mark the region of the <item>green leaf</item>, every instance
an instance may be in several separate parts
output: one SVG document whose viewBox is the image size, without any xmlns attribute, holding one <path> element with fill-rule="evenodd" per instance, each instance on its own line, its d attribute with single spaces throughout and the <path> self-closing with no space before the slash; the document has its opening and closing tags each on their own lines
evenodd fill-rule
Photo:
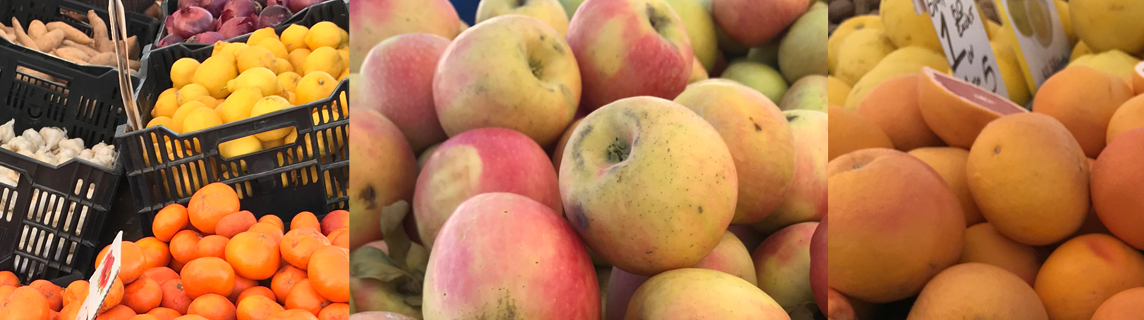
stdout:
<svg viewBox="0 0 1144 320">
<path fill-rule="evenodd" d="M 361 247 L 353 252 L 351 258 L 351 273 L 352 277 L 374 279 L 389 283 L 394 282 L 404 277 L 413 277 L 410 273 L 397 266 L 396 262 L 379 249 L 371 247 Z"/>
<path fill-rule="evenodd" d="M 383 237 L 389 249 L 389 255 L 399 264 L 395 264 L 402 269 L 408 269 L 406 258 L 412 242 L 404 230 L 401 223 L 404 218 L 409 212 L 409 204 L 402 199 L 382 209 L 381 224 L 381 229 Z"/>
</svg>

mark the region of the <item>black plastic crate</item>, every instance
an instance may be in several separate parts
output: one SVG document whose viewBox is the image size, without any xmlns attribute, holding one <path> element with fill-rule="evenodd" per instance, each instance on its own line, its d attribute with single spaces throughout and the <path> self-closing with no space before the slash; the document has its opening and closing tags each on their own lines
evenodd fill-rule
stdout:
<svg viewBox="0 0 1144 320">
<path fill-rule="evenodd" d="M 26 28 L 26 24 L 37 19 L 46 23 L 56 21 L 63 21 L 91 37 L 92 29 L 91 24 L 72 17 L 73 13 L 85 17 L 89 10 L 93 10 L 107 24 L 110 32 L 110 19 L 106 8 L 101 8 L 84 3 L 68 0 L 0 0 L 0 19 L 5 25 L 10 24 L 13 17 L 17 18 Z M 153 18 L 141 13 L 129 12 L 125 15 L 127 23 L 126 27 L 127 37 L 136 36 L 138 46 L 142 49 L 145 45 L 156 42 L 155 36 L 161 27 L 159 19 Z M 60 59 L 61 61 L 70 62 Z"/>
<path fill-rule="evenodd" d="M 347 3 L 343 0 L 329 0 L 314 5 L 295 13 L 290 17 L 285 20 L 278 26 L 274 27 L 275 31 L 279 34 L 290 25 L 294 24 L 298 24 L 309 27 L 319 22 L 326 21 L 333 22 L 343 29 L 348 31 L 349 17 L 349 11 Z M 177 0 L 166 0 L 162 1 L 163 11 L 165 15 L 153 42 L 154 47 L 158 45 L 158 41 L 167 35 L 166 29 L 163 25 L 168 17 L 178 10 L 177 4 Z M 226 42 L 245 42 L 249 35 L 248 33 L 247 34 L 226 40 Z M 184 44 L 190 48 L 196 49 L 214 44 L 186 43 Z"/>
<path fill-rule="evenodd" d="M 348 80 L 342 80 L 331 97 L 266 115 L 234 122 L 186 134 L 177 134 L 164 127 L 154 127 L 127 133 L 122 125 L 116 132 L 116 144 L 123 156 L 127 178 L 144 233 L 150 235 L 150 226 L 156 213 L 165 206 L 175 203 L 186 204 L 195 190 L 206 184 L 221 181 L 235 188 L 241 199 L 241 207 L 257 215 L 275 214 L 288 223 L 297 212 L 310 211 L 321 217 L 329 211 L 348 208 L 348 151 L 344 143 L 338 146 L 336 137 L 347 140 L 348 115 L 344 110 L 348 101 Z M 294 126 L 298 137 L 296 142 L 225 160 L 218 152 L 219 143 L 270 130 Z M 211 55 L 213 47 L 191 49 L 182 43 L 150 51 L 143 68 L 144 73 L 167 74 L 171 65 L 180 58 L 189 57 L 202 61 Z M 168 76 L 146 77 L 136 94 L 141 113 L 146 120 L 161 92 L 172 85 Z M 313 122 L 313 112 L 328 110 L 337 121 L 325 120 L 316 126 Z M 186 148 L 198 144 L 202 152 L 188 153 Z M 328 150 L 324 155 L 317 150 Z"/>
<path fill-rule="evenodd" d="M 99 249 L 99 237 L 109 213 L 122 174 L 123 158 L 118 156 L 114 168 L 107 168 L 75 158 L 56 167 L 4 149 L 0 149 L 0 165 L 21 175 L 15 187 L 0 183 L 0 270 L 12 270 L 25 283 L 37 279 L 81 279 L 94 268 L 94 258 Z M 8 88 L 1 95 L 8 94 L 0 102 L 10 107 L 0 108 L 0 123 L 15 119 L 14 131 L 18 135 L 28 128 L 57 127 L 66 129 L 70 138 L 81 137 L 89 148 L 100 142 L 112 144 L 116 122 L 122 119 L 121 103 L 117 105 L 83 95 L 80 88 L 69 89 L 43 85 L 42 81 L 16 72 L 14 67 L 22 63 L 18 60 L 0 59 L 0 88 Z M 0 46 L 0 56 L 5 56 L 11 48 Z M 26 102 L 50 100 L 54 103 L 43 105 Z M 115 81 L 110 79 L 86 79 L 81 81 Z M 28 97 L 37 97 L 43 100 L 27 100 Z M 53 67 L 65 69 L 69 67 L 59 65 Z"/>
</svg>

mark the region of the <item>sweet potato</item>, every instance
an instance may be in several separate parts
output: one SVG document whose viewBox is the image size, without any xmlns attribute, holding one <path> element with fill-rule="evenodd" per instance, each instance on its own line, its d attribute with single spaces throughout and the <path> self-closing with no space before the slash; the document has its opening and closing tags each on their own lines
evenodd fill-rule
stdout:
<svg viewBox="0 0 1144 320">
<path fill-rule="evenodd" d="M 93 10 L 89 10 L 88 14 L 89 23 L 93 29 L 93 35 L 92 37 L 95 43 L 95 49 L 101 53 L 114 52 L 114 46 L 111 41 L 107 25 L 102 18 L 99 17 Z"/>
<path fill-rule="evenodd" d="M 91 57 L 87 64 L 95 65 L 116 66 L 116 60 L 114 52 L 103 52 Z"/>
<path fill-rule="evenodd" d="M 0 37 L 2 37 L 10 41 L 13 41 L 13 37 L 8 34 L 3 28 L 0 28 Z"/>
<path fill-rule="evenodd" d="M 28 34 L 32 39 L 37 40 L 44 35 L 47 31 L 45 25 L 39 20 L 32 20 L 29 24 L 27 31 Z M 50 51 L 49 49 L 44 51 Z"/>
<path fill-rule="evenodd" d="M 91 45 L 93 42 L 92 38 L 88 36 L 84 33 L 62 21 L 57 21 L 53 22 L 46 23 L 46 27 L 49 31 L 58 30 L 64 30 L 67 39 L 73 42 L 84 45 Z"/>
<path fill-rule="evenodd" d="M 67 39 L 66 38 L 61 46 L 68 47 L 73 47 L 81 50 L 89 56 L 94 56 L 99 54 L 99 52 L 90 46 L 77 43 Z"/>
<path fill-rule="evenodd" d="M 55 55 L 61 58 L 80 64 L 87 64 L 92 57 L 82 50 L 78 48 L 67 46 L 63 46 L 55 49 Z"/>
<path fill-rule="evenodd" d="M 12 22 L 13 28 L 16 34 L 17 43 L 30 48 L 38 51 L 40 50 L 36 44 L 28 35 L 15 17 L 13 17 Z"/>
<path fill-rule="evenodd" d="M 140 48 L 136 36 L 132 36 L 125 39 L 127 49 L 129 50 L 127 55 L 129 59 L 139 59 L 140 52 Z"/>
<path fill-rule="evenodd" d="M 53 30 L 42 35 L 38 38 L 35 39 L 36 45 L 40 50 L 45 52 L 49 52 L 53 50 L 61 44 L 65 37 L 64 31 L 60 30 Z"/>
<path fill-rule="evenodd" d="M 37 71 L 24 67 L 18 67 L 17 70 L 18 72 L 45 80 L 54 82 L 55 78 L 47 74 Z"/>
</svg>

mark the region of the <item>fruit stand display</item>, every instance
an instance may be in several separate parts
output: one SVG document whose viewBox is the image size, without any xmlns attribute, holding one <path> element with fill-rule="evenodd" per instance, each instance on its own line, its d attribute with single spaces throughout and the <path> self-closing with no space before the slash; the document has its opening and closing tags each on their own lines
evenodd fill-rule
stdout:
<svg viewBox="0 0 1144 320">
<path fill-rule="evenodd" d="M 183 0 L 181 1 L 164 1 L 163 10 L 166 14 L 158 35 L 154 37 L 156 48 L 178 43 L 210 45 L 219 40 L 227 40 L 232 43 L 237 38 L 263 28 L 285 26 L 296 24 L 310 25 L 318 21 L 333 21 L 333 16 L 345 10 L 345 0 L 296 0 L 292 1 L 264 0 L 235 1 L 225 0 Z"/>
<path fill-rule="evenodd" d="M 350 5 L 355 25 L 350 67 L 356 88 L 350 152 L 353 160 L 350 183 L 352 316 L 373 319 L 527 318 L 532 319 L 824 319 L 826 276 L 827 4 L 821 1 L 659 0 L 480 1 L 472 27 L 464 24 L 448 0 L 356 0 Z"/>
<path fill-rule="evenodd" d="M 996 57 L 996 74 L 1006 88 L 997 92 L 962 79 L 946 55 L 952 44 L 932 26 L 929 14 L 917 14 L 911 0 L 884 0 L 873 15 L 840 16 L 829 40 L 830 59 L 829 204 L 831 220 L 829 250 L 829 317 L 868 319 L 937 319 L 974 317 L 1024 319 L 1126 319 L 1138 316 L 1144 293 L 1144 244 L 1139 217 L 1144 166 L 1139 160 L 1144 142 L 1144 63 L 1144 42 L 1139 40 L 1144 29 L 1144 1 L 986 1 L 976 7 L 991 57 Z M 1047 61 L 1042 67 L 1021 67 Z M 1048 52 L 1036 60 L 1037 51 Z"/>
</svg>

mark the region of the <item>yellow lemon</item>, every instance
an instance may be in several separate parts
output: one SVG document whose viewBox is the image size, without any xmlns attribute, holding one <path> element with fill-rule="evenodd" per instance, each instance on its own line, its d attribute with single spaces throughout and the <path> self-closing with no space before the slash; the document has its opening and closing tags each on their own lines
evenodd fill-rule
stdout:
<svg viewBox="0 0 1144 320">
<path fill-rule="evenodd" d="M 183 87 L 176 92 L 176 102 L 180 105 L 196 100 L 200 97 L 206 96 L 210 96 L 208 89 L 202 85 L 195 83 L 193 83 Z"/>
<path fill-rule="evenodd" d="M 338 28 L 341 36 L 341 43 L 339 44 L 338 49 L 348 49 L 350 39 L 347 30 Z"/>
<path fill-rule="evenodd" d="M 340 106 L 341 111 L 343 115 L 348 115 L 349 113 L 348 108 L 348 104 L 347 93 L 345 92 L 341 92 L 339 96 Z"/>
<path fill-rule="evenodd" d="M 301 68 L 304 63 L 306 59 L 312 51 L 306 48 L 291 50 L 288 56 L 288 60 L 291 65 L 295 67 L 295 72 L 302 72 Z"/>
<path fill-rule="evenodd" d="M 266 68 L 261 67 L 257 67 L 248 70 L 239 75 L 236 79 L 227 84 L 227 89 L 233 92 L 243 88 L 256 88 L 260 89 L 263 96 L 275 95 L 282 92 L 282 86 L 278 83 L 276 74 L 272 71 Z"/>
<path fill-rule="evenodd" d="M 313 72 L 323 71 L 331 75 L 340 74 L 345 65 L 342 61 L 339 53 L 335 49 L 328 47 L 321 47 L 312 51 L 306 59 L 302 67 L 303 75 L 307 75 Z"/>
<path fill-rule="evenodd" d="M 225 46 L 221 51 L 215 54 L 227 54 L 237 56 L 237 53 L 245 49 L 250 47 L 248 44 L 239 42 L 240 43 L 231 43 Z"/>
<path fill-rule="evenodd" d="M 219 115 L 212 109 L 203 107 L 204 108 L 199 108 L 192 111 L 187 115 L 183 121 L 182 129 L 185 132 L 192 132 L 209 128 L 220 125 L 223 123 Z"/>
<path fill-rule="evenodd" d="M 219 113 L 224 123 L 232 122 L 244 119 L 250 116 L 250 112 L 254 105 L 258 100 L 264 98 L 261 90 L 257 88 L 244 88 L 236 91 L 229 96 L 224 104 L 220 105 L 221 108 Z"/>
<path fill-rule="evenodd" d="M 296 104 L 303 104 L 322 99 L 328 98 L 334 91 L 338 82 L 329 74 L 319 70 L 318 72 L 310 73 L 300 79 L 295 91 L 296 97 Z"/>
<path fill-rule="evenodd" d="M 348 66 L 347 68 L 344 68 L 343 70 L 336 80 L 339 82 L 349 77 L 350 73 Z"/>
<path fill-rule="evenodd" d="M 174 88 L 169 88 L 161 93 L 151 111 L 152 117 L 165 116 L 170 117 L 177 110 L 179 106 L 176 92 L 178 91 Z"/>
<path fill-rule="evenodd" d="M 276 72 L 277 74 L 281 74 L 287 72 L 292 72 L 294 71 L 293 67 L 288 60 L 279 58 L 277 60 L 277 65 L 278 67 Z"/>
<path fill-rule="evenodd" d="M 261 141 L 261 147 L 264 149 L 269 149 L 280 146 L 284 144 L 284 139 L 277 139 L 279 140 L 265 141 Z"/>
<path fill-rule="evenodd" d="M 203 103 L 207 108 L 211 108 L 212 109 L 216 108 L 220 101 L 209 96 L 203 96 L 198 98 L 194 101 L 197 101 Z"/>
<path fill-rule="evenodd" d="M 206 106 L 200 102 L 196 101 L 191 101 L 179 107 L 172 117 L 171 128 L 173 130 L 177 133 L 183 133 L 183 125 L 185 120 L 190 113 L 200 108 L 206 108 Z"/>
<path fill-rule="evenodd" d="M 291 132 L 286 135 L 283 139 L 284 144 L 292 144 L 296 142 L 297 136 L 297 130 L 292 130 Z"/>
<path fill-rule="evenodd" d="M 308 28 L 304 26 L 296 24 L 293 24 L 283 31 L 280 37 L 281 42 L 285 45 L 286 49 L 291 51 L 300 48 L 305 48 L 308 46 L 305 42 L 306 37 L 309 32 Z"/>
<path fill-rule="evenodd" d="M 158 126 L 164 126 L 170 129 L 172 120 L 170 117 L 163 116 L 159 116 L 161 117 L 156 117 L 147 123 L 145 127 L 148 128 Z"/>
<path fill-rule="evenodd" d="M 288 52 L 283 44 L 277 39 L 264 39 L 255 45 L 269 49 L 277 58 L 288 59 Z"/>
<path fill-rule="evenodd" d="M 255 31 L 249 36 L 246 43 L 252 46 L 256 45 L 262 41 L 266 39 L 273 39 L 278 40 L 278 36 L 273 28 L 267 27 Z"/>
<path fill-rule="evenodd" d="M 297 105 L 296 100 L 296 95 L 295 93 L 290 91 L 286 91 L 287 95 L 287 100 L 293 105 Z"/>
<path fill-rule="evenodd" d="M 335 49 L 342 43 L 342 35 L 341 30 L 334 22 L 324 21 L 318 23 L 311 27 L 305 38 L 306 46 L 312 50 L 316 50 L 321 47 L 328 47 Z"/>
<path fill-rule="evenodd" d="M 289 103 L 286 99 L 279 96 L 268 96 L 259 100 L 252 109 L 250 116 L 255 117 L 275 112 L 291 107 Z M 281 128 L 259 133 L 255 135 L 260 141 L 271 141 L 281 139 L 287 135 L 292 128 L 288 127 L 286 128 Z"/>
<path fill-rule="evenodd" d="M 200 65 L 200 62 L 192 58 L 180 58 L 171 66 L 170 77 L 173 84 L 173 88 L 180 88 L 192 82 L 192 79 L 195 72 Z"/>
<path fill-rule="evenodd" d="M 224 110 L 225 100 L 224 101 L 219 103 L 214 109 L 217 112 L 215 113 L 220 113 L 220 118 L 222 110 Z M 226 122 L 225 120 L 224 123 Z M 233 97 L 233 94 L 232 95 Z"/>
<path fill-rule="evenodd" d="M 212 54 L 210 55 L 216 55 L 223 51 L 228 44 L 230 43 L 220 40 L 216 41 L 213 45 Z"/>
<path fill-rule="evenodd" d="M 229 141 L 219 144 L 219 153 L 224 158 L 231 158 L 253 153 L 259 151 L 263 150 L 261 141 L 253 136 L 246 136 L 244 137 Z"/>
<path fill-rule="evenodd" d="M 334 148 L 340 148 L 344 142 L 344 138 L 341 132 L 334 132 L 336 131 L 331 129 L 326 131 L 322 131 L 317 133 L 318 138 L 319 154 L 323 155 L 327 155 L 327 144 L 325 140 L 326 136 L 334 136 L 335 141 L 337 144 Z M 336 121 L 341 119 L 341 114 L 333 114 L 328 110 L 322 110 L 312 114 L 313 125 L 317 125 Z M 308 147 L 310 144 L 309 135 L 307 135 L 305 140 Z"/>
<path fill-rule="evenodd" d="M 277 65 L 278 58 L 266 48 L 257 46 L 253 46 L 238 51 L 237 58 L 237 67 L 240 74 L 252 68 L 261 67 L 271 70 L 277 70 L 278 66 Z"/>
<path fill-rule="evenodd" d="M 296 91 L 295 90 L 301 77 L 301 76 L 294 72 L 286 72 L 278 74 L 278 82 L 282 85 L 284 90 L 290 92 Z"/>
<path fill-rule="evenodd" d="M 347 49 L 338 49 L 338 52 L 343 61 L 343 63 L 347 68 L 348 70 L 349 62 L 349 50 Z"/>
<path fill-rule="evenodd" d="M 234 56 L 224 54 L 210 57 L 204 61 L 196 71 L 193 78 L 193 83 L 198 84 L 206 88 L 212 97 L 217 98 L 224 98 L 230 93 L 226 88 L 227 83 L 237 77 L 238 73 Z"/>
</svg>

